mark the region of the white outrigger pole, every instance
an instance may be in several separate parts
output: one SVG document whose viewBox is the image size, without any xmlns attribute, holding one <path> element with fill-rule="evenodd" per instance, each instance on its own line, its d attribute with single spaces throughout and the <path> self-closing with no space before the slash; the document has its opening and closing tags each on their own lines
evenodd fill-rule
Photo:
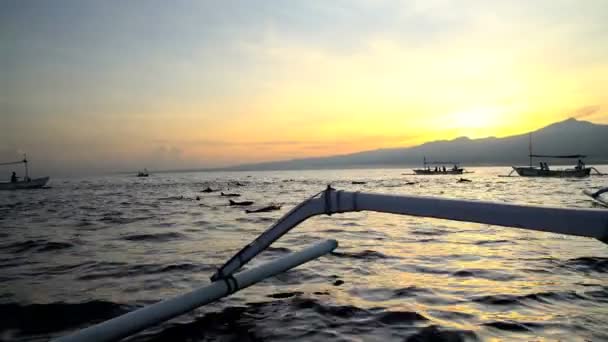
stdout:
<svg viewBox="0 0 608 342">
<path fill-rule="evenodd" d="M 110 341 L 118 340 L 136 333 L 149 327 L 185 313 L 245 288 L 267 278 L 284 272 L 292 268 L 317 258 L 334 250 L 338 243 L 334 240 L 325 240 L 298 252 L 293 253 L 281 258 L 254 268 L 239 273 L 182 295 L 147 306 L 74 333 L 56 340 L 61 342 Z"/>
<path fill-rule="evenodd" d="M 337 191 L 330 187 L 298 205 L 230 259 L 211 277 L 212 284 L 194 291 L 126 314 L 60 339 L 58 341 L 108 341 L 123 338 L 156 324 L 174 317 L 223 297 L 263 279 L 277 274 L 327 253 L 337 247 L 337 242 L 329 240 L 262 266 L 235 274 L 240 268 L 290 230 L 305 220 L 315 215 L 363 211 L 370 211 L 454 220 L 526 229 L 595 238 L 608 244 L 608 210 L 555 208 L 490 202 L 415 196 L 392 195 L 342 191 Z"/>
<path fill-rule="evenodd" d="M 221 279 L 233 273 L 291 229 L 306 219 L 316 215 L 363 211 L 369 211 L 444 219 L 495 225 L 594 238 L 608 244 L 608 211 L 599 209 L 583 209 L 546 207 L 479 201 L 418 196 L 393 195 L 343 191 L 337 191 L 330 187 L 326 190 L 310 198 L 293 209 L 251 243 L 246 246 L 221 267 L 210 279 L 214 281 Z"/>
</svg>

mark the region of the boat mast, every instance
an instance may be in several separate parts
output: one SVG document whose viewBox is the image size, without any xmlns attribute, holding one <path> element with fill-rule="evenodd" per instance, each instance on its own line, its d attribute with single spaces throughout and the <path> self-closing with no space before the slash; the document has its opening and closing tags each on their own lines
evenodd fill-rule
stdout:
<svg viewBox="0 0 608 342">
<path fill-rule="evenodd" d="M 26 156 L 26 154 L 24 154 L 24 158 L 23 161 L 25 169 L 25 179 L 24 179 L 25 181 L 29 180 L 28 167 Z"/>
<path fill-rule="evenodd" d="M 532 133 L 530 133 L 529 136 L 529 162 L 531 168 L 532 166 Z"/>
</svg>

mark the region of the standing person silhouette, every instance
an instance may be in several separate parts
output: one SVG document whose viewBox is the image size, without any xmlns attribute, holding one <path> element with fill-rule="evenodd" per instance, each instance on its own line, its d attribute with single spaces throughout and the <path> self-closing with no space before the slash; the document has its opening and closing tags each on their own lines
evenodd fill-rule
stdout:
<svg viewBox="0 0 608 342">
<path fill-rule="evenodd" d="M 17 182 L 17 178 L 19 177 L 16 176 L 16 172 L 13 171 L 11 177 L 11 183 L 15 183 Z"/>
</svg>

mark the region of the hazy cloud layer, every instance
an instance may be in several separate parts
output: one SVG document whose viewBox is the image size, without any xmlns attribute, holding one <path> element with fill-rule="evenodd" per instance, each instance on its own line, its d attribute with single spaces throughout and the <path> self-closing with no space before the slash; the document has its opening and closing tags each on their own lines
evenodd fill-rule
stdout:
<svg viewBox="0 0 608 342">
<path fill-rule="evenodd" d="M 421 0 L 409 1 L 198 1 L 96 2 L 69 0 L 49 1 L 1 1 L 0 6 L 0 116 L 0 145 L 26 152 L 54 173 L 97 172 L 148 167 L 199 167 L 353 152 L 361 150 L 408 145 L 466 135 L 471 137 L 502 136 L 528 131 L 571 116 L 607 124 L 608 46 L 606 42 L 608 2 L 602 0 L 468 1 Z"/>
</svg>

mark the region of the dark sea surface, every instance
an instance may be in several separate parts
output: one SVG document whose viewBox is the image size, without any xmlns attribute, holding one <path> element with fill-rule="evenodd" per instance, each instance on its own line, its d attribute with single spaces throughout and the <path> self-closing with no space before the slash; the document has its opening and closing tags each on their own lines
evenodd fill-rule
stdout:
<svg viewBox="0 0 608 342">
<path fill-rule="evenodd" d="M 360 341 L 511 340 L 608 341 L 608 245 L 592 239 L 484 225 L 366 212 L 313 217 L 288 233 L 252 262 L 254 266 L 328 238 L 339 240 L 337 251 L 132 337 L 131 341 L 334 340 Z M 566 207 L 599 208 L 581 190 L 608 186 L 608 177 L 569 179 L 499 178 L 510 171 L 507 167 L 472 168 L 476 173 L 459 176 L 411 176 L 411 170 L 399 169 L 198 173 L 162 173 L 139 179 L 131 175 L 50 180 L 49 189 L 0 192 L 0 340 L 38 341 L 56 337 L 206 284 L 216 268 L 295 205 L 331 184 L 337 189 L 397 194 L 412 194 Z M 217 192 L 201 193 L 205 187 L 243 194 L 237 200 L 253 200 L 255 208 L 273 203 L 283 205 L 280 211 L 246 215 L 244 208 L 228 207 L 228 200 Z M 461 177 L 473 180 L 469 183 L 456 182 Z M 368 183 L 356 186 L 350 182 L 363 181 Z"/>
</svg>

